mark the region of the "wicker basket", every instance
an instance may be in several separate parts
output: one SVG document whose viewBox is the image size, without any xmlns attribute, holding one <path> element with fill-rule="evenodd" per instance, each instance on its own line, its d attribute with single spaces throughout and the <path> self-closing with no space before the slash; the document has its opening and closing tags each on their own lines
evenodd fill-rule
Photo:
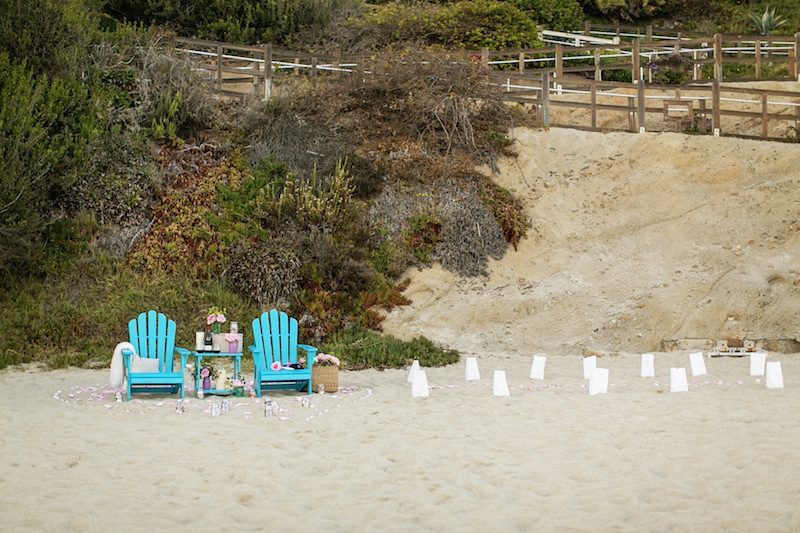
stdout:
<svg viewBox="0 0 800 533">
<path fill-rule="evenodd" d="M 338 377 L 339 369 L 336 365 L 326 366 L 316 365 L 312 367 L 312 377 L 313 389 L 316 393 L 319 384 L 323 384 L 325 392 L 336 392 L 338 389 Z"/>
</svg>

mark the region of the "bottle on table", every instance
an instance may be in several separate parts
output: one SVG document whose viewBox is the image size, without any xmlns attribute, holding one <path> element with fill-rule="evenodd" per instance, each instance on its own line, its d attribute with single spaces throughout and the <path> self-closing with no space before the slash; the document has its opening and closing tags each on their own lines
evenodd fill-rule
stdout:
<svg viewBox="0 0 800 533">
<path fill-rule="evenodd" d="M 211 325 L 206 325 L 204 337 L 204 351 L 213 351 L 213 337 L 211 331 Z"/>
</svg>

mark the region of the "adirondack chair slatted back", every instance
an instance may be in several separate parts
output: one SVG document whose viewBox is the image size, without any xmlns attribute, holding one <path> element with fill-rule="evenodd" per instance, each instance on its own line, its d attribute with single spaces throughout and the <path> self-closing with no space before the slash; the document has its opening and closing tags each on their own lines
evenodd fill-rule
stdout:
<svg viewBox="0 0 800 533">
<path fill-rule="evenodd" d="M 256 346 L 264 356 L 264 368 L 269 369 L 273 361 L 278 361 L 282 364 L 297 362 L 298 333 L 298 323 L 296 319 L 290 317 L 284 312 L 279 312 L 273 309 L 269 312 L 262 313 L 260 317 L 255 319 L 252 324 L 254 340 Z"/>
<path fill-rule="evenodd" d="M 159 358 L 159 373 L 172 372 L 176 332 L 176 326 L 174 321 L 168 320 L 164 314 L 151 310 L 146 313 L 139 314 L 137 318 L 131 320 L 128 325 L 130 341 L 136 348 L 140 358 Z"/>
</svg>

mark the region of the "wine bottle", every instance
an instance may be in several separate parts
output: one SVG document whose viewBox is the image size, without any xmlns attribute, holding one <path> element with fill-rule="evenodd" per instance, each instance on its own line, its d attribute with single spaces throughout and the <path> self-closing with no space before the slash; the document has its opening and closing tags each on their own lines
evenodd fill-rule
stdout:
<svg viewBox="0 0 800 533">
<path fill-rule="evenodd" d="M 213 339 L 211 331 L 211 325 L 206 325 L 205 333 L 204 338 L 204 351 L 209 351 L 207 352 L 213 351 Z"/>
</svg>

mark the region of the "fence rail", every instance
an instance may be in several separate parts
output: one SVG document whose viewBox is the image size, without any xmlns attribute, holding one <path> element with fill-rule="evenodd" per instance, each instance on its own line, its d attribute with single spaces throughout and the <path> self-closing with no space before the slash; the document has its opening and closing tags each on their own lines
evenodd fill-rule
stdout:
<svg viewBox="0 0 800 533">
<path fill-rule="evenodd" d="M 760 138 L 785 138 L 788 131 L 796 137 L 800 124 L 800 92 L 744 88 L 723 84 L 735 75 L 737 81 L 766 79 L 800 81 L 800 33 L 789 36 L 664 34 L 668 32 L 619 27 L 609 28 L 586 25 L 580 39 L 569 33 L 549 31 L 548 36 L 570 39 L 571 45 L 557 44 L 548 48 L 472 52 L 472 58 L 494 71 L 495 83 L 504 100 L 532 105 L 544 124 L 606 130 L 646 131 L 660 128 L 693 129 L 700 133 L 741 134 L 724 116 L 760 122 Z M 196 70 L 221 94 L 240 98 L 250 95 L 271 99 L 275 79 L 286 76 L 366 76 L 379 71 L 369 57 L 318 56 L 275 48 L 271 45 L 252 46 L 176 37 L 172 42 L 175 52 L 193 58 Z M 681 65 L 691 82 L 680 85 L 659 85 L 660 58 L 667 57 Z M 558 109 L 585 110 L 583 123 L 565 119 Z M 600 115 L 622 115 L 623 125 L 611 120 L 598 121 Z M 592 37 L 596 35 L 611 35 L 612 39 Z M 606 77 L 626 80 L 613 82 Z M 620 40 L 631 35 L 634 40 Z"/>
</svg>

